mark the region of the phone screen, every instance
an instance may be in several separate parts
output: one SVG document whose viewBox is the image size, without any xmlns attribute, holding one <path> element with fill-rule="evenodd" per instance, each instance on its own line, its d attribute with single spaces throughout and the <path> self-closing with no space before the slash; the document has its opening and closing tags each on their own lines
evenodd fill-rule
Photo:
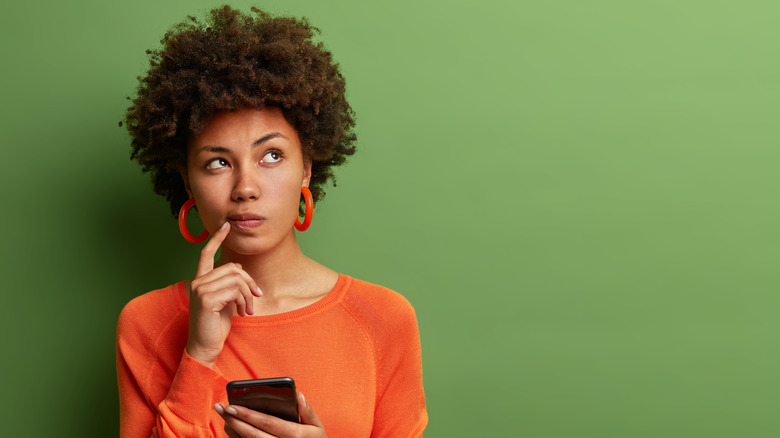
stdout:
<svg viewBox="0 0 780 438">
<path fill-rule="evenodd" d="M 229 403 L 239 405 L 289 421 L 298 422 L 297 396 L 293 379 L 287 377 L 279 378 L 237 381 L 228 383 L 227 388 Z"/>
</svg>

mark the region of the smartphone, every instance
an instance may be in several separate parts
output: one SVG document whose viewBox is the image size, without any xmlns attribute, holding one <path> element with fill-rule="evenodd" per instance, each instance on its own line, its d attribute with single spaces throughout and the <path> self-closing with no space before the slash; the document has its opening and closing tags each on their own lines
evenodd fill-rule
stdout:
<svg viewBox="0 0 780 438">
<path fill-rule="evenodd" d="M 293 378 L 287 377 L 235 381 L 229 382 L 226 387 L 230 404 L 243 406 L 261 412 L 278 417 L 285 420 L 299 423 L 297 403 L 297 394 Z"/>
</svg>

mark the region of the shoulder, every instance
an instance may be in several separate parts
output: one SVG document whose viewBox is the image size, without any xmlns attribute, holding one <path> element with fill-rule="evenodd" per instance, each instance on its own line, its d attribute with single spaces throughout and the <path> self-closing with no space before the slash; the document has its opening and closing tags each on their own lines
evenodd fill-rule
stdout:
<svg viewBox="0 0 780 438">
<path fill-rule="evenodd" d="M 424 405 L 421 377 L 422 364 L 420 339 L 417 321 L 414 309 L 405 297 L 390 289 L 363 281 L 352 279 L 343 300 L 345 308 L 361 326 L 370 339 L 374 355 L 378 395 L 386 406 L 407 406 Z M 391 401 L 394 397 L 399 398 L 398 405 Z"/>
<path fill-rule="evenodd" d="M 399 293 L 386 287 L 353 278 L 350 278 L 347 292 L 344 299 L 354 305 L 355 305 L 387 315 L 407 314 L 409 313 L 414 314 L 414 309 L 407 299 Z"/>
<path fill-rule="evenodd" d="M 414 309 L 408 300 L 403 295 L 386 287 L 353 278 L 349 278 L 348 288 L 342 301 L 344 307 L 362 324 L 367 327 L 376 335 L 385 332 L 389 334 L 400 329 L 417 331 L 417 323 Z"/>
<path fill-rule="evenodd" d="M 117 328 L 117 338 L 132 337 L 147 342 L 164 331 L 172 323 L 187 315 L 186 306 L 183 300 L 184 288 L 184 283 L 180 282 L 161 289 L 148 292 L 133 299 L 125 305 L 119 316 Z"/>
</svg>

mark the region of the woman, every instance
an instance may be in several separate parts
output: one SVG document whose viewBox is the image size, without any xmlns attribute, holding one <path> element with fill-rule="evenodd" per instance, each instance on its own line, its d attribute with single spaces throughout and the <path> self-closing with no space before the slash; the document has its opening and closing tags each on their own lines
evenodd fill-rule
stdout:
<svg viewBox="0 0 780 438">
<path fill-rule="evenodd" d="M 353 114 L 345 98 L 345 83 L 329 52 L 311 40 L 316 30 L 304 20 L 272 17 L 258 9 L 246 15 L 226 6 L 213 11 L 205 23 L 192 18 L 166 33 L 161 50 L 151 52 L 151 66 L 125 119 L 132 138 L 132 155 L 152 177 L 155 191 L 167 198 L 186 239 L 197 243 L 211 235 L 201 252 L 194 278 L 143 295 L 129 302 L 120 315 L 117 336 L 117 364 L 120 395 L 121 436 L 312 436 L 420 436 L 427 423 L 418 330 L 413 309 L 404 298 L 392 291 L 336 273 L 302 254 L 293 229 L 305 230 L 311 221 L 312 203 L 324 195 L 323 186 L 332 176 L 332 169 L 354 153 Z M 300 425 L 227 403 L 225 386 L 228 381 L 283 376 L 296 379 Z M 201 237 L 192 236 L 187 229 L 186 215 L 194 205 L 206 229 Z M 303 197 L 304 222 L 298 219 Z"/>
</svg>

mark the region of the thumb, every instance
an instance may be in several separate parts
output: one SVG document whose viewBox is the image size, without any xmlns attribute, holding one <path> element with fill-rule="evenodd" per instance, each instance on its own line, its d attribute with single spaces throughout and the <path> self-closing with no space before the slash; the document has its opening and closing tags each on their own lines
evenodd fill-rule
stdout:
<svg viewBox="0 0 780 438">
<path fill-rule="evenodd" d="M 298 403 L 298 408 L 300 419 L 302 424 L 312 425 L 318 427 L 323 427 L 322 423 L 314 411 L 310 404 L 307 403 L 303 394 L 304 393 L 298 393 L 297 401 Z"/>
</svg>

